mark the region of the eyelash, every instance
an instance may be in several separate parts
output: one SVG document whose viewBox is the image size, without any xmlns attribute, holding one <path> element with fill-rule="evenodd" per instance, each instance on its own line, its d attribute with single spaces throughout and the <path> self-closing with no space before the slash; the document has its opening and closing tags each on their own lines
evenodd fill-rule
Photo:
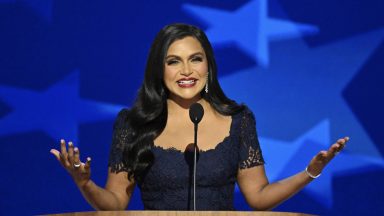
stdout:
<svg viewBox="0 0 384 216">
<path fill-rule="evenodd" d="M 173 59 L 168 61 L 167 60 L 167 65 L 172 65 L 178 63 L 179 61 L 175 59 Z M 201 57 L 195 57 L 191 59 L 192 62 L 199 61 L 197 62 L 202 62 L 203 60 L 203 58 Z"/>
<path fill-rule="evenodd" d="M 176 63 L 179 61 L 175 60 L 169 60 L 168 62 L 167 60 L 167 65 L 171 65 Z"/>
<path fill-rule="evenodd" d="M 202 62 L 203 61 L 202 57 L 195 57 L 191 60 L 193 61 L 197 61 Z"/>
</svg>

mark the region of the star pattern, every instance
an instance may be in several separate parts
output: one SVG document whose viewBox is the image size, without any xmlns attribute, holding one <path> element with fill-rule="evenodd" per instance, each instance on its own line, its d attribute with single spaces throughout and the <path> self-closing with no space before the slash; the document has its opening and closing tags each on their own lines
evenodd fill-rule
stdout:
<svg viewBox="0 0 384 216">
<path fill-rule="evenodd" d="M 321 150 L 327 150 L 333 142 L 330 138 L 330 121 L 325 119 L 296 139 L 292 142 L 279 140 L 271 138 L 260 137 L 259 140 L 262 145 L 263 155 L 266 162 L 265 166 L 268 179 L 272 182 L 275 182 L 304 169 L 311 159 L 315 155 Z M 369 157 L 356 154 L 351 154 L 348 149 L 349 143 L 346 148 L 329 164 L 319 178 L 307 185 L 304 189 L 307 193 L 313 194 L 314 199 L 328 208 L 331 208 L 333 203 L 332 184 L 332 178 L 336 176 L 343 175 L 360 173 L 364 172 L 364 167 L 373 166 L 378 169 L 384 169 L 384 160 L 380 158 Z M 235 192 L 240 193 L 238 186 Z"/>
<path fill-rule="evenodd" d="M 69 139 L 78 144 L 78 133 L 77 129 L 79 124 L 104 120 L 113 119 L 117 116 L 117 112 L 124 107 L 119 105 L 104 103 L 80 98 L 79 92 L 79 72 L 75 71 L 63 80 L 50 87 L 46 91 L 40 92 L 12 87 L 6 86 L 0 86 L 0 100 L 4 101 L 11 109 L 12 111 L 0 118 L 0 136 L 39 130 L 43 131 L 50 135 L 54 140 L 58 140 L 62 138 Z"/>
<path fill-rule="evenodd" d="M 352 78 L 356 74 L 373 51 L 383 40 L 384 30 L 378 30 L 314 49 L 308 48 L 300 39 L 295 42 L 280 43 L 272 51 L 278 55 L 269 69 L 255 68 L 239 71 L 233 75 L 226 76 L 221 78 L 222 86 L 230 97 L 238 101 L 246 101 L 256 113 L 258 122 L 262 124 L 264 136 L 277 138 L 289 141 L 323 119 L 331 119 L 331 138 L 335 139 L 341 135 L 350 135 L 356 144 L 349 147 L 352 151 L 373 156 L 381 156 L 375 146 L 345 102 L 342 96 L 342 91 Z M 235 80 L 242 85 L 234 85 Z M 277 126 L 284 130 L 276 130 Z M 357 143 L 365 143 L 361 146 Z M 294 127 L 290 126 L 295 122 Z M 333 53 L 332 57 L 329 53 Z"/>
<path fill-rule="evenodd" d="M 271 181 L 276 181 L 293 174 L 304 169 L 311 159 L 315 155 L 321 150 L 327 150 L 331 144 L 336 141 L 330 139 L 330 121 L 325 119 L 307 132 L 290 143 L 278 140 L 265 138 L 260 139 L 261 143 L 264 143 L 263 148 L 264 155 L 267 162 L 266 167 L 267 175 Z M 382 169 L 384 168 L 384 160 L 381 158 L 377 158 L 353 154 L 348 150 L 349 144 L 347 146 L 326 168 L 322 174 L 321 177 L 312 182 L 304 188 L 304 191 L 311 193 L 316 200 L 328 208 L 331 208 L 333 203 L 332 186 L 332 178 L 339 175 L 346 175 L 349 173 L 359 173 L 364 172 L 364 167 L 373 166 Z"/>
<path fill-rule="evenodd" d="M 0 203 L 0 215 L 33 215 L 48 212 L 90 210 L 89 206 L 83 199 L 56 162 L 46 162 L 52 159 L 48 151 L 53 146 L 50 137 L 56 140 L 62 138 L 82 141 L 81 149 L 93 158 L 93 178 L 98 182 L 105 180 L 105 172 L 99 172 L 97 166 L 105 167 L 110 138 L 109 123 L 122 107 L 117 101 L 127 101 L 125 95 L 135 95 L 137 86 L 141 81 L 146 52 L 156 28 L 175 21 L 202 24 L 214 46 L 222 86 L 229 97 L 246 104 L 255 112 L 261 146 L 266 162 L 266 171 L 270 181 L 276 181 L 303 170 L 313 156 L 319 151 L 326 148 L 341 136 L 347 135 L 352 138 L 347 147 L 324 171 L 320 177 L 304 188 L 303 192 L 281 206 L 283 210 L 332 215 L 364 215 L 369 208 L 380 216 L 384 210 L 380 205 L 381 192 L 380 180 L 384 178 L 383 157 L 377 148 L 383 148 L 378 139 L 372 140 L 368 134 L 380 134 L 380 89 L 373 86 L 383 80 L 381 59 L 383 55 L 383 30 L 371 31 L 382 26 L 382 1 L 365 1 L 349 3 L 342 1 L 320 1 L 316 2 L 263 0 L 227 1 L 195 1 L 191 4 L 173 0 L 150 4 L 139 2 L 118 2 L 96 1 L 90 8 L 88 2 L 78 1 L 30 0 L 0 0 L 3 27 L 0 90 L 0 132 L 2 151 L 2 169 L 10 178 L 4 178 L 0 189 L 7 199 Z M 68 74 L 67 78 L 48 85 L 47 89 L 36 91 L 42 87 L 41 77 L 47 75 L 47 81 L 61 74 Z M 79 89 L 79 71 L 71 72 L 72 68 L 81 68 L 82 80 L 89 85 L 81 87 L 83 93 L 95 99 L 91 100 L 81 96 Z M 130 209 L 142 209 L 141 200 L 137 189 L 130 203 Z M 15 160 L 14 156 L 31 147 L 29 140 L 39 143 L 33 150 L 33 154 L 22 154 L 22 160 Z M 248 208 L 237 187 L 235 199 L 236 209 Z M 27 185 L 18 170 L 25 170 L 24 176 L 29 176 Z M 108 82 L 101 85 L 103 73 L 107 73 Z M 356 206 L 353 202 L 354 198 L 363 197 Z M 9 183 L 20 185 L 16 189 L 8 187 Z M 104 103 L 102 98 L 106 98 L 116 104 Z M 353 85 L 355 90 L 346 94 L 346 90 Z M 352 186 L 363 183 L 367 183 L 359 189 Z M 141 29 L 139 33 L 132 34 L 131 29 Z M 158 26 L 143 30 L 142 26 Z M 26 196 L 30 198 L 19 200 L 20 196 Z M 47 137 L 35 132 L 43 132 Z"/>
<path fill-rule="evenodd" d="M 268 69 L 254 68 L 241 71 L 233 75 L 222 77 L 221 84 L 231 98 L 241 101 L 247 101 L 248 105 L 255 111 L 258 125 L 261 125 L 261 137 L 274 137 L 272 138 L 260 138 L 263 152 L 266 156 L 268 175 L 270 179 L 275 180 L 291 175 L 296 172 L 302 170 L 312 157 L 320 150 L 325 149 L 334 141 L 341 136 L 350 135 L 352 139 L 348 145 L 347 153 L 342 153 L 327 168 L 321 179 L 307 186 L 305 190 L 314 194 L 316 199 L 326 207 L 332 207 L 332 178 L 341 174 L 345 175 L 348 171 L 363 172 L 362 167 L 369 166 L 383 167 L 383 159 L 376 147 L 349 109 L 342 97 L 342 91 L 354 75 L 358 72 L 362 65 L 384 38 L 384 31 L 381 29 L 318 48 L 310 49 L 300 39 L 295 43 L 279 43 L 274 49 L 279 50 L 280 57 L 274 57 L 274 62 L 268 70 L 272 73 L 264 73 Z M 313 126 L 318 126 L 303 135 L 299 135 Z M 234 86 L 234 80 L 242 85 Z M 329 53 L 336 54 L 329 57 Z M 296 134 L 297 139 L 291 135 Z M 282 140 L 295 140 L 291 142 Z M 364 143 L 363 147 L 360 143 Z"/>
<path fill-rule="evenodd" d="M 215 44 L 218 44 L 234 42 L 245 52 L 256 60 L 262 67 L 268 67 L 270 63 L 269 54 L 269 42 L 301 37 L 304 35 L 319 33 L 319 29 L 315 26 L 293 22 L 285 20 L 271 18 L 267 16 L 268 4 L 268 0 L 253 0 L 243 6 L 234 12 L 186 4 L 184 5 L 184 9 L 188 12 L 194 15 L 199 19 L 208 24 L 208 28 L 206 32 L 211 42 Z"/>
</svg>

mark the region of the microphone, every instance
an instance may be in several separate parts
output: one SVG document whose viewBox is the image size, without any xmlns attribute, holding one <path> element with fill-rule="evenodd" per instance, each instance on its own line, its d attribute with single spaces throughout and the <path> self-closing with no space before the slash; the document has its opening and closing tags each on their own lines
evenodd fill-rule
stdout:
<svg viewBox="0 0 384 216">
<path fill-rule="evenodd" d="M 197 136 L 198 124 L 202 119 L 204 114 L 204 110 L 201 104 L 197 103 L 195 103 L 190 106 L 189 113 L 191 121 L 194 123 L 194 152 L 193 171 L 193 210 L 196 211 L 196 173 L 197 155 Z"/>
<path fill-rule="evenodd" d="M 201 104 L 197 103 L 195 103 L 190 106 L 189 113 L 191 121 L 196 125 L 201 121 L 204 114 L 204 110 Z"/>
</svg>

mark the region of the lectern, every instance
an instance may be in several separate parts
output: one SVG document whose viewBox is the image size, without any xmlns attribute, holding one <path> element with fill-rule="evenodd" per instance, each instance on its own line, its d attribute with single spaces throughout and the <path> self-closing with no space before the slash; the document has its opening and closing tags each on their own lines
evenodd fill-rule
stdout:
<svg viewBox="0 0 384 216">
<path fill-rule="evenodd" d="M 310 214 L 297 213 L 287 212 L 281 212 L 259 211 L 260 212 L 254 211 L 92 211 L 90 212 L 79 212 L 59 214 L 49 214 L 49 216 L 310 216 Z"/>
</svg>

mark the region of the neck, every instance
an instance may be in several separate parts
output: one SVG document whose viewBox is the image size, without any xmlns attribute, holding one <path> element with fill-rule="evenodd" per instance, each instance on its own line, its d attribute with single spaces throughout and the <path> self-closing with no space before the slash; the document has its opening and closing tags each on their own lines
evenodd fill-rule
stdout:
<svg viewBox="0 0 384 216">
<path fill-rule="evenodd" d="M 196 98 L 190 99 L 189 100 L 181 99 L 183 100 L 178 100 L 173 98 L 169 98 L 167 101 L 168 114 L 173 114 L 184 113 L 189 113 L 189 109 L 192 104 L 195 103 L 200 103 L 203 107 L 205 110 L 209 107 L 209 103 L 202 98 L 200 97 Z"/>
</svg>

